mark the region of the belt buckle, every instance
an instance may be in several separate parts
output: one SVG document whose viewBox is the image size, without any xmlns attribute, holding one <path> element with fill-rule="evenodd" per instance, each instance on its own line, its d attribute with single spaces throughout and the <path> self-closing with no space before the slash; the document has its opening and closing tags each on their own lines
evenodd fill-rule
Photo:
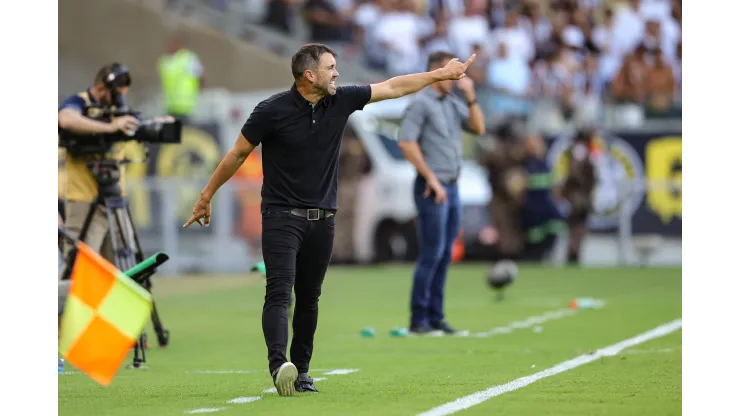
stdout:
<svg viewBox="0 0 740 416">
<path fill-rule="evenodd" d="M 307 209 L 307 219 L 310 221 L 319 220 L 320 218 L 320 209 Z M 315 216 L 312 215 L 312 213 L 315 213 Z"/>
</svg>

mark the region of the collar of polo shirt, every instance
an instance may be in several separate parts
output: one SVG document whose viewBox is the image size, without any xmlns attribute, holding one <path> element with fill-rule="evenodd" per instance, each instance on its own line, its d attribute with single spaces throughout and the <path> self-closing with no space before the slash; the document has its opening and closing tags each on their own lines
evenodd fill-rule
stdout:
<svg viewBox="0 0 740 416">
<path fill-rule="evenodd" d="M 432 88 L 425 88 L 427 89 L 423 90 L 424 92 L 432 97 L 437 99 L 439 101 L 443 101 L 450 94 L 446 93 L 442 93 Z"/>
<path fill-rule="evenodd" d="M 295 81 L 292 86 L 290 91 L 294 101 L 298 106 L 305 106 L 307 102 L 307 104 L 314 107 L 314 104 L 307 100 L 302 96 L 298 90 Z M 317 103 L 328 107 L 329 101 L 329 96 L 325 96 Z"/>
</svg>

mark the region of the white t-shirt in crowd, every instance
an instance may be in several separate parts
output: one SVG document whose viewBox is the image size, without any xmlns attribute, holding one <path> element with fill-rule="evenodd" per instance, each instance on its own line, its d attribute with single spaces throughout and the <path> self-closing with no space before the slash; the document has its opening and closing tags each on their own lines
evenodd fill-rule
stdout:
<svg viewBox="0 0 740 416">
<path fill-rule="evenodd" d="M 623 60 L 623 52 L 616 40 L 617 35 L 615 26 L 609 27 L 602 25 L 598 25 L 592 33 L 592 40 L 602 52 L 599 58 L 599 73 L 603 82 L 608 82 L 614 79 L 621 68 Z"/>
<path fill-rule="evenodd" d="M 503 59 L 497 57 L 492 60 L 487 69 L 487 76 L 489 84 L 494 88 L 506 90 L 508 93 L 519 96 L 525 95 L 529 89 L 531 77 L 531 71 L 527 63 L 519 57 L 513 56 L 509 56 Z"/>
<path fill-rule="evenodd" d="M 374 29 L 374 38 L 379 42 L 385 42 L 390 49 L 386 49 L 386 69 L 393 76 L 415 72 L 418 67 L 421 56 L 418 40 L 426 27 L 418 16 L 411 12 L 394 12 L 381 15 Z"/>
<path fill-rule="evenodd" d="M 474 44 L 484 45 L 489 34 L 488 23 L 483 15 L 474 15 L 472 16 L 462 16 L 450 19 L 448 30 L 448 37 L 452 51 L 459 59 L 464 60 L 471 56 Z"/>
<path fill-rule="evenodd" d="M 382 62 L 385 53 L 375 38 L 374 29 L 381 15 L 381 11 L 373 2 L 367 2 L 359 6 L 355 11 L 354 20 L 357 25 L 363 28 L 364 33 L 364 37 L 363 41 L 365 50 L 368 56 L 377 61 Z"/>
<path fill-rule="evenodd" d="M 645 22 L 643 18 L 639 12 L 632 9 L 627 5 L 617 11 L 614 16 L 614 29 L 612 42 L 614 42 L 614 46 L 619 52 L 621 56 L 629 53 L 637 47 L 643 39 Z"/>
<path fill-rule="evenodd" d="M 491 35 L 486 49 L 489 56 L 496 56 L 499 42 L 504 42 L 508 45 L 509 56 L 516 57 L 526 62 L 534 58 L 535 52 L 535 48 L 534 41 L 527 31 L 519 26 L 510 28 L 502 27 L 494 30 Z"/>
</svg>

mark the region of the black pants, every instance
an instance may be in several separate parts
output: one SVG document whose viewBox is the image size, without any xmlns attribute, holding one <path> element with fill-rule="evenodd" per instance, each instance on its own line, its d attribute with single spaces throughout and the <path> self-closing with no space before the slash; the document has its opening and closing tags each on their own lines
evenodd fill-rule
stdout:
<svg viewBox="0 0 740 416">
<path fill-rule="evenodd" d="M 290 350 L 291 362 L 295 364 L 299 373 L 307 373 L 313 349 L 314 335 L 317 327 L 318 315 L 318 303 L 324 277 L 330 261 L 333 246 L 335 217 L 310 221 L 287 212 L 275 211 L 267 211 L 262 213 L 262 248 L 266 271 L 266 293 L 262 319 L 263 331 L 268 351 L 269 369 L 271 374 L 286 361 L 286 351 L 288 340 L 288 310 L 293 288 L 295 293 L 295 303 L 293 315 L 293 337 Z"/>
</svg>

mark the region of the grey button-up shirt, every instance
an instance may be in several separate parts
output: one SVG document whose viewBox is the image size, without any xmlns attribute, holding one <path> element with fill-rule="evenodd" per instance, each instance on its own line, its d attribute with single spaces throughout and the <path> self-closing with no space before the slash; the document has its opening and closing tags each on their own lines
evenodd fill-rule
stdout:
<svg viewBox="0 0 740 416">
<path fill-rule="evenodd" d="M 418 141 L 424 160 L 438 179 L 443 182 L 455 180 L 459 177 L 462 164 L 462 130 L 470 131 L 467 121 L 469 116 L 469 109 L 462 99 L 452 94 L 441 95 L 432 88 L 427 87 L 414 97 L 404 113 L 398 136 L 400 141 Z"/>
</svg>

